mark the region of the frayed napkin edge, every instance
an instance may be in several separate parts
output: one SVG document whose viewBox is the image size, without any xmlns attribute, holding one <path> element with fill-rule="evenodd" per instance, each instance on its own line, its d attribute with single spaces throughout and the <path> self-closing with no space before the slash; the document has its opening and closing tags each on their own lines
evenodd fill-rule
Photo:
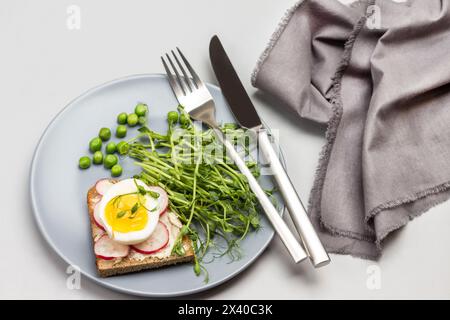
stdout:
<svg viewBox="0 0 450 320">
<path fill-rule="evenodd" d="M 374 208 L 365 219 L 368 221 L 375 218 L 377 214 L 381 213 L 381 212 L 397 208 L 405 204 L 413 203 L 419 200 L 427 198 L 429 196 L 441 194 L 450 190 L 450 181 L 449 181 L 416 193 L 414 195 L 399 199 L 390 201 Z M 432 208 L 445 202 L 450 199 L 450 194 L 444 198 L 429 203 L 424 209 L 410 212 L 408 215 L 405 215 L 401 222 L 394 225 L 387 229 L 382 230 L 375 241 L 377 248 L 381 251 L 383 246 L 383 242 L 390 233 L 403 227 L 416 218 L 427 212 Z"/>
<path fill-rule="evenodd" d="M 251 78 L 251 82 L 254 87 L 256 87 L 256 81 L 258 74 L 262 67 L 262 66 L 272 50 L 275 46 L 286 27 L 289 22 L 296 11 L 303 3 L 308 0 L 300 0 L 285 12 L 285 13 L 278 25 L 276 29 L 270 38 L 268 43 L 258 59 L 255 67 L 252 73 Z"/>
<path fill-rule="evenodd" d="M 329 121 L 325 136 L 326 142 L 320 153 L 319 159 L 315 174 L 313 186 L 311 190 L 308 206 L 308 211 L 311 218 L 319 220 L 320 226 L 332 235 L 349 239 L 349 241 L 365 241 L 371 243 L 376 239 L 370 239 L 352 234 L 347 231 L 332 228 L 320 218 L 320 211 L 313 215 L 312 213 L 313 209 L 320 210 L 320 205 L 323 187 L 324 182 L 331 153 L 337 133 L 341 118 L 343 113 L 343 109 L 340 92 L 341 88 L 341 81 L 348 66 L 351 58 L 353 46 L 359 34 L 366 22 L 368 16 L 362 16 L 356 23 L 353 29 L 349 35 L 345 44 L 341 61 L 332 79 L 332 88 L 330 96 L 330 101 L 332 105 L 332 115 Z M 377 260 L 381 254 L 377 245 L 374 254 L 351 252 L 345 248 L 327 248 L 330 253 L 343 254 L 350 254 L 351 256 L 364 259 Z"/>
</svg>

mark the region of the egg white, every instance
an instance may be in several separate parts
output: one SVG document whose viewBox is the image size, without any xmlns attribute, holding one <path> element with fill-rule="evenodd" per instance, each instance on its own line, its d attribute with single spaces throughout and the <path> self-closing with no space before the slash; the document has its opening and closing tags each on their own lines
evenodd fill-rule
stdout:
<svg viewBox="0 0 450 320">
<path fill-rule="evenodd" d="M 135 244 L 142 242 L 149 238 L 155 229 L 159 219 L 159 209 L 152 212 L 147 210 L 148 216 L 148 220 L 146 226 L 141 230 L 137 231 L 123 232 L 113 231 L 112 227 L 108 223 L 106 218 L 105 209 L 108 203 L 115 197 L 121 195 L 138 191 L 135 182 L 146 189 L 148 189 L 148 186 L 140 180 L 129 179 L 125 179 L 111 186 L 107 192 L 103 196 L 99 204 L 99 218 L 107 233 L 110 238 L 119 243 L 128 245 Z M 151 210 L 158 207 L 158 200 L 150 196 L 146 195 L 145 198 L 145 207 Z"/>
</svg>

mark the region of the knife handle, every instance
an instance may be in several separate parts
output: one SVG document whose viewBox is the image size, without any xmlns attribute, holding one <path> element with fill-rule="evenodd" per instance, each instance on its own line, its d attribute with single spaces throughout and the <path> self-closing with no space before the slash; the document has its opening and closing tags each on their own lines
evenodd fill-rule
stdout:
<svg viewBox="0 0 450 320">
<path fill-rule="evenodd" d="M 265 159 L 269 164 L 280 191 L 296 228 L 301 237 L 305 248 L 314 267 L 320 267 L 329 263 L 330 259 L 317 234 L 314 229 L 313 225 L 309 219 L 305 209 L 293 185 L 279 160 L 278 156 L 273 148 L 266 131 L 263 129 L 258 132 L 258 140 L 260 148 Z"/>
<path fill-rule="evenodd" d="M 235 149 L 232 143 L 225 138 L 223 134 L 219 129 L 215 128 L 214 130 L 218 138 L 223 144 L 227 151 L 227 153 L 237 166 L 241 172 L 245 175 L 249 183 L 251 189 L 255 194 L 273 227 L 294 260 L 296 264 L 307 258 L 307 254 L 302 247 L 284 221 L 281 217 L 269 198 L 268 197 L 242 159 L 239 154 Z"/>
</svg>

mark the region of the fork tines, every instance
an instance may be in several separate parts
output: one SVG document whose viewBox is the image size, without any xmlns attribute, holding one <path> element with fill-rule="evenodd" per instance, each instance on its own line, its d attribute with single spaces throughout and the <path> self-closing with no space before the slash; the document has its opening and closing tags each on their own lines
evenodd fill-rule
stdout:
<svg viewBox="0 0 450 320">
<path fill-rule="evenodd" d="M 178 47 L 177 49 L 178 55 L 172 49 L 171 52 L 173 59 L 167 52 L 165 56 L 160 56 L 165 69 L 171 85 L 174 91 L 177 96 L 185 96 L 190 93 L 198 89 L 204 85 L 183 54 Z M 166 59 L 170 63 L 168 64 L 166 63 Z M 179 58 L 179 57 L 181 57 L 182 63 Z M 176 64 L 172 61 L 175 60 Z"/>
</svg>

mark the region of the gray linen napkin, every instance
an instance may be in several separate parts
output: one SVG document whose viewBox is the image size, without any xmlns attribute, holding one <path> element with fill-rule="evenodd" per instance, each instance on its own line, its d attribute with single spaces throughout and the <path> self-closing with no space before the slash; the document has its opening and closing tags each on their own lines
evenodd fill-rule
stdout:
<svg viewBox="0 0 450 320">
<path fill-rule="evenodd" d="M 361 1 L 349 7 L 334 0 L 303 0 L 289 10 L 260 58 L 252 78 L 253 85 L 279 99 L 281 105 L 300 117 L 329 125 L 326 134 L 327 142 L 323 149 L 309 203 L 309 213 L 325 245 L 330 252 L 346 254 L 372 259 L 378 258 L 381 251 L 381 242 L 391 232 L 403 226 L 410 220 L 450 197 L 450 9 L 448 0 L 411 0 L 401 3 L 391 0 Z"/>
</svg>

